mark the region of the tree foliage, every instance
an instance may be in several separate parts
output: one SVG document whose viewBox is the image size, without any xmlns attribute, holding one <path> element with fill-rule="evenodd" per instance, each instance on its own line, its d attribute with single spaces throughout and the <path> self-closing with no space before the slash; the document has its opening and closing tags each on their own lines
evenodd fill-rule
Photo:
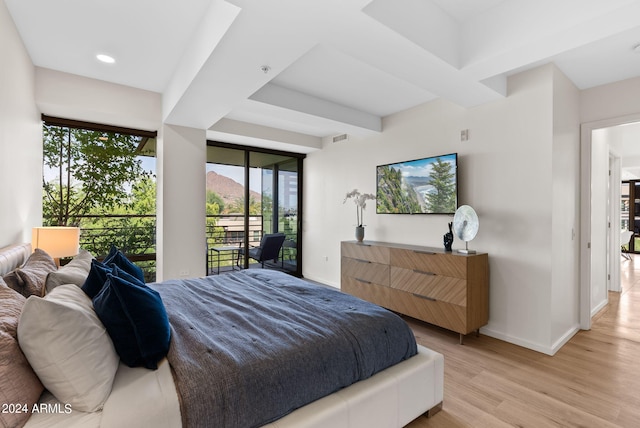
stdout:
<svg viewBox="0 0 640 428">
<path fill-rule="evenodd" d="M 224 201 L 220 195 L 213 191 L 207 189 L 206 194 L 206 215 L 217 215 L 224 211 L 225 206 Z"/>
<path fill-rule="evenodd" d="M 245 198 L 241 197 L 236 199 L 226 206 L 222 212 L 222 214 L 244 214 L 245 210 Z M 262 212 L 262 207 L 261 202 L 251 195 L 249 201 L 249 215 L 260 215 Z"/>
<path fill-rule="evenodd" d="M 213 246 L 224 241 L 224 229 L 221 227 L 217 227 L 218 219 L 216 216 L 220 214 L 224 209 L 224 201 L 217 193 L 207 189 L 206 194 L 206 225 L 207 245 Z"/>
<path fill-rule="evenodd" d="M 78 224 L 78 218 L 97 209 L 104 212 L 112 212 L 118 206 L 126 205 L 130 200 L 130 194 L 127 187 L 146 175 L 135 152 L 138 137 L 114 133 L 62 127 L 51 125 L 43 125 L 44 136 L 43 143 L 44 167 L 55 176 L 47 181 L 47 173 L 43 179 L 43 189 L 44 193 L 43 208 L 46 224 L 64 226 Z"/>
</svg>

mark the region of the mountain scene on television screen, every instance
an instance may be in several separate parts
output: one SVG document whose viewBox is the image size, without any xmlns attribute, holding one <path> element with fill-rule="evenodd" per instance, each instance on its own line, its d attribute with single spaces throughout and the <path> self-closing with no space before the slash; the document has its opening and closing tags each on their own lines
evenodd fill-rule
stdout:
<svg viewBox="0 0 640 428">
<path fill-rule="evenodd" d="M 406 164 L 410 163 L 379 166 L 377 170 L 377 196 L 376 201 L 378 213 L 454 213 L 456 206 L 456 194 L 455 171 L 452 163 L 437 159 L 429 164 L 429 172 L 424 175 L 403 175 L 403 170 L 407 171 Z"/>
</svg>

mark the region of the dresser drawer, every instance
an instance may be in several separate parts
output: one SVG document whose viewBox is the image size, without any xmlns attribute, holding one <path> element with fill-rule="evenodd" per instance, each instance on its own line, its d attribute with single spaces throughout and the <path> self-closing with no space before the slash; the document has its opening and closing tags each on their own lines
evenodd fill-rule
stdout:
<svg viewBox="0 0 640 428">
<path fill-rule="evenodd" d="M 433 301 L 413 294 L 402 292 L 396 292 L 401 294 L 394 296 L 394 304 L 395 308 L 389 308 L 415 318 L 456 332 L 462 334 L 466 334 L 474 330 L 474 328 L 469 328 L 467 321 L 466 309 L 465 307 L 441 301 Z"/>
<path fill-rule="evenodd" d="M 467 257 L 462 255 L 457 255 L 450 253 L 438 253 L 426 251 L 409 249 L 392 248 L 390 261 L 391 265 L 411 270 L 420 271 L 426 273 L 432 273 L 445 276 L 466 279 L 467 275 Z"/>
<path fill-rule="evenodd" d="M 342 286 L 344 291 L 396 312 L 404 314 L 445 328 L 460 333 L 465 334 L 473 330 L 466 327 L 466 308 L 446 302 L 427 299 L 414 294 L 383 286 L 358 282 L 352 279 L 343 282 Z"/>
<path fill-rule="evenodd" d="M 394 288 L 425 297 L 462 306 L 466 306 L 467 302 L 467 281 L 463 279 L 453 277 L 449 277 L 433 273 L 428 273 L 418 270 L 405 269 L 392 266 L 390 274 L 390 286 Z"/>
<path fill-rule="evenodd" d="M 351 277 L 362 280 L 388 286 L 389 280 L 390 266 L 386 264 L 382 264 L 360 259 L 355 259 L 347 257 L 343 257 L 341 260 L 341 273 L 342 277 Z"/>
<path fill-rule="evenodd" d="M 390 260 L 390 248 L 388 247 L 349 242 L 341 242 L 341 253 L 342 257 L 345 257 L 373 262 L 383 264 L 389 264 Z"/>
<path fill-rule="evenodd" d="M 380 306 L 386 307 L 390 309 L 386 303 L 387 303 L 390 288 L 386 286 L 351 277 L 343 277 L 341 279 L 341 291 L 371 302 Z"/>
</svg>

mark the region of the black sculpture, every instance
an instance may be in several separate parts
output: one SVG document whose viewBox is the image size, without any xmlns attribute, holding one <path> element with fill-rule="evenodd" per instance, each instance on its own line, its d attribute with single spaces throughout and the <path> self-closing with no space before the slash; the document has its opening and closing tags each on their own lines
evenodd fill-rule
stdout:
<svg viewBox="0 0 640 428">
<path fill-rule="evenodd" d="M 453 235 L 452 230 L 453 223 L 452 222 L 448 223 L 449 231 L 449 232 L 444 235 L 443 239 L 444 243 L 445 251 L 449 252 L 452 251 L 452 244 L 454 239 Z"/>
</svg>

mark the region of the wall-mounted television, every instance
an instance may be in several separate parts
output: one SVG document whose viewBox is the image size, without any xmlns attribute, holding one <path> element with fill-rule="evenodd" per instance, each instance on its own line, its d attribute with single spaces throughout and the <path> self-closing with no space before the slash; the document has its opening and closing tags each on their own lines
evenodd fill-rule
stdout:
<svg viewBox="0 0 640 428">
<path fill-rule="evenodd" d="M 376 211 L 380 214 L 454 214 L 457 208 L 458 191 L 457 166 L 457 153 L 443 155 L 377 166 Z"/>
</svg>

